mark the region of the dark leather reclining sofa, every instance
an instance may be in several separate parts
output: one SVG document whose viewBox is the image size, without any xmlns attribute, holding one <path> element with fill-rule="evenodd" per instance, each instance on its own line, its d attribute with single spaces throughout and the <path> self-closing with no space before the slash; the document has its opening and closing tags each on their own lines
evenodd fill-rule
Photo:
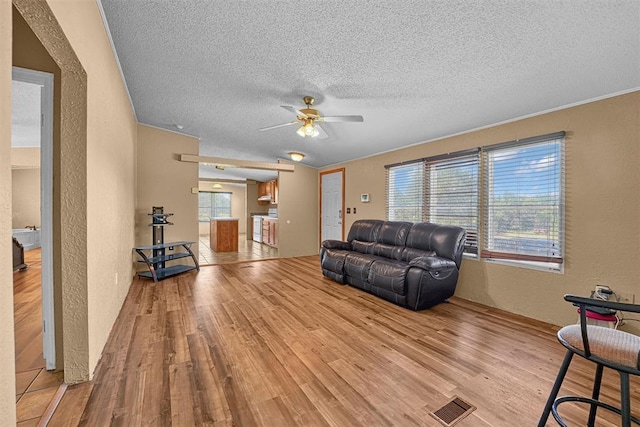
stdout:
<svg viewBox="0 0 640 427">
<path fill-rule="evenodd" d="M 453 295 L 455 290 L 464 247 L 465 230 L 458 227 L 424 223 L 399 222 L 376 220 L 357 220 L 352 226 L 349 232 L 347 242 L 335 240 L 324 241 L 320 250 L 320 258 L 323 275 L 340 283 L 348 284 L 371 293 L 396 304 L 414 310 L 420 310 L 434 306 Z"/>
</svg>

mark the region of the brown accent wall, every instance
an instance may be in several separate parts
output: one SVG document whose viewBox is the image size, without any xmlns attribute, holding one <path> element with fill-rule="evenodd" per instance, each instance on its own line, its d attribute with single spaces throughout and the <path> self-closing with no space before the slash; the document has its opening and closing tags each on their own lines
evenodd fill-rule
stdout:
<svg viewBox="0 0 640 427">
<path fill-rule="evenodd" d="M 634 92 L 501 125 L 325 168 L 327 170 L 342 166 L 346 167 L 346 207 L 357 207 L 357 214 L 346 214 L 346 231 L 356 219 L 371 218 L 385 219 L 385 165 L 403 161 L 566 130 L 566 251 L 564 273 L 560 274 L 467 259 L 463 261 L 460 278 L 456 292 L 457 296 L 515 313 L 561 325 L 576 321 L 575 310 L 561 298 L 567 293 L 587 294 L 597 284 L 605 284 L 620 292 L 640 294 L 637 283 L 640 272 L 640 265 L 637 261 L 640 244 L 640 199 L 638 193 L 640 179 L 640 92 Z M 370 203 L 360 203 L 360 193 L 370 193 Z"/>
</svg>

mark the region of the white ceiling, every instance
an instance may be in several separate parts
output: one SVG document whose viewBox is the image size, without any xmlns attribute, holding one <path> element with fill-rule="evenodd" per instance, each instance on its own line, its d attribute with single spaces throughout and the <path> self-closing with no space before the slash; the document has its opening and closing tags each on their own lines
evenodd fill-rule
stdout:
<svg viewBox="0 0 640 427">
<path fill-rule="evenodd" d="M 274 162 L 291 150 L 306 153 L 303 163 L 317 168 L 616 93 L 640 88 L 640 2 L 636 0 L 546 0 L 460 1 L 422 0 L 388 1 L 320 0 L 313 2 L 262 0 L 100 0 L 139 122 L 176 131 L 176 123 L 185 127 L 180 131 L 200 138 L 200 155 Z M 320 140 L 298 137 L 295 125 L 261 133 L 257 129 L 294 120 L 294 116 L 279 105 L 301 106 L 304 94 L 316 97 L 315 107 L 326 115 L 363 114 L 365 123 L 324 123 L 329 139 Z M 201 177 L 270 179 L 266 172 L 201 167 Z"/>
<path fill-rule="evenodd" d="M 12 147 L 40 147 L 41 131 L 41 86 L 36 84 L 13 80 L 12 85 Z"/>
</svg>

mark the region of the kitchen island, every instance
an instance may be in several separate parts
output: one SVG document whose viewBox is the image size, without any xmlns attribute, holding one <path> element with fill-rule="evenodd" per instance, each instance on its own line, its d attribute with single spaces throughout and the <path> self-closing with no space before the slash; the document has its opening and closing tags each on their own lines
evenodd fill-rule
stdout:
<svg viewBox="0 0 640 427">
<path fill-rule="evenodd" d="M 216 252 L 238 252 L 238 218 L 213 217 L 215 218 L 210 218 L 210 248 Z"/>
</svg>

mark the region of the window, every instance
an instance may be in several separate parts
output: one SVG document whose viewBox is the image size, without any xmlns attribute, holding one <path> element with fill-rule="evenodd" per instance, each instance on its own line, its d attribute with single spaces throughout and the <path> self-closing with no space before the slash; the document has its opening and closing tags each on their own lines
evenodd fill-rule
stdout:
<svg viewBox="0 0 640 427">
<path fill-rule="evenodd" d="M 563 224 L 564 202 L 563 190 L 564 170 L 564 132 L 551 135 L 485 148 L 483 153 L 484 211 L 484 242 L 481 254 L 483 258 L 515 260 L 540 264 L 553 269 L 559 269 L 563 261 Z"/>
<path fill-rule="evenodd" d="M 231 192 L 199 192 L 199 201 L 198 218 L 200 222 L 208 222 L 211 217 L 231 217 Z"/>
<path fill-rule="evenodd" d="M 403 221 L 418 222 L 422 221 L 423 215 L 423 186 L 424 162 L 420 161 L 408 164 L 393 166 L 387 168 L 387 218 L 391 221 Z"/>
<path fill-rule="evenodd" d="M 426 190 L 425 198 L 427 207 L 425 221 L 433 223 L 458 226 L 466 229 L 465 253 L 477 255 L 478 251 L 478 152 L 473 154 L 458 156 L 441 160 L 426 160 L 425 186 Z"/>
<path fill-rule="evenodd" d="M 465 253 L 477 255 L 478 249 L 478 149 L 469 152 L 465 152 L 428 158 L 410 164 L 392 165 L 387 168 L 387 219 L 395 221 L 428 222 L 464 227 L 468 233 L 465 245 Z"/>
</svg>

